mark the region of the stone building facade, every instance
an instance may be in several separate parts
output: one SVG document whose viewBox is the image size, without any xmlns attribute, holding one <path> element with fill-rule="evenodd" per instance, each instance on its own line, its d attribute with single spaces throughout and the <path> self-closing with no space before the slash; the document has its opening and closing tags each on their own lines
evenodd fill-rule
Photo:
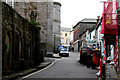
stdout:
<svg viewBox="0 0 120 80">
<path fill-rule="evenodd" d="M 37 5 L 37 19 L 36 20 L 40 23 L 41 27 L 41 43 L 43 44 L 42 47 L 46 45 L 46 47 L 45 47 L 47 52 L 53 52 L 53 31 L 52 33 L 53 29 L 53 2 L 38 2 Z"/>
<path fill-rule="evenodd" d="M 60 17 L 58 17 L 60 13 L 61 12 L 57 13 L 59 12 L 56 13 L 52 11 L 55 10 L 59 9 L 58 12 L 59 10 L 60 12 L 60 6 L 56 5 L 53 4 L 53 1 L 49 1 L 51 2 L 26 2 L 28 3 L 22 2 L 15 2 L 14 5 L 14 9 L 23 17 L 29 20 L 30 20 L 31 14 L 32 12 L 34 15 L 34 17 L 36 21 L 40 23 L 41 30 L 40 35 L 41 33 L 41 48 L 46 50 L 48 52 L 53 52 L 54 48 L 53 50 L 54 44 L 54 34 L 53 36 L 54 31 L 56 31 L 54 27 L 57 26 L 58 26 L 58 30 L 59 28 L 60 29 Z M 59 30 L 58 31 L 57 35 L 60 31 L 60 30 Z M 59 23 L 58 21 L 59 19 Z M 55 28 L 57 29 L 57 27 Z M 56 18 L 57 17 L 59 18 Z"/>
<path fill-rule="evenodd" d="M 57 48 L 60 44 L 60 34 L 61 26 L 60 28 L 61 24 L 60 26 L 61 22 L 61 4 L 57 2 L 53 2 L 53 28 L 54 42 L 55 52 L 57 52 Z"/>
</svg>

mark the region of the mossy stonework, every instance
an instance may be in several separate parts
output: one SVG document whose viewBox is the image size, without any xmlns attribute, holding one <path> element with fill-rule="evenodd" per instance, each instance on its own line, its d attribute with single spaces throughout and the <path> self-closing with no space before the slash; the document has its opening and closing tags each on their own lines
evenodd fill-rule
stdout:
<svg viewBox="0 0 120 80">
<path fill-rule="evenodd" d="M 41 63 L 40 46 L 40 29 L 36 27 L 38 23 L 36 22 L 32 23 L 25 19 L 21 16 L 14 10 L 8 5 L 6 3 L 2 2 L 2 33 L 2 70 L 3 76 L 8 74 L 11 73 L 19 71 L 32 67 Z"/>
</svg>

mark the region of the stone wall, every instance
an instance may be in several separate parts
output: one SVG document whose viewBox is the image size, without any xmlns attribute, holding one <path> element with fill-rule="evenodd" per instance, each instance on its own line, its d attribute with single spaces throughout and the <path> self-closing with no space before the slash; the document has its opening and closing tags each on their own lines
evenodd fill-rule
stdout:
<svg viewBox="0 0 120 80">
<path fill-rule="evenodd" d="M 3 75 L 9 74 L 10 73 L 19 71 L 32 67 L 41 63 L 42 59 L 40 52 L 40 28 L 36 26 L 35 26 L 27 20 L 21 16 L 13 9 L 10 6 L 3 2 L 2 5 L 2 36 L 2 69 Z"/>
<path fill-rule="evenodd" d="M 2 2 L 0 0 L 0 45 L 2 45 Z M 0 69 L 0 79 L 2 79 L 2 46 L 0 46 L 0 66 L 1 64 Z"/>
</svg>

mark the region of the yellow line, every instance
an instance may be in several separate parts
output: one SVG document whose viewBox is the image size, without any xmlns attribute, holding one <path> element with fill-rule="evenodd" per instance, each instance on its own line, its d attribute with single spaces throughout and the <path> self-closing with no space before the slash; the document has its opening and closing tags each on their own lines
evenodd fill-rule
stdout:
<svg viewBox="0 0 120 80">
<path fill-rule="evenodd" d="M 57 60 L 53 62 L 48 66 L 40 70 L 30 74 L 21 78 L 22 79 L 29 77 L 32 75 L 33 75 L 42 71 L 50 67 L 56 62 L 57 62 Z"/>
</svg>

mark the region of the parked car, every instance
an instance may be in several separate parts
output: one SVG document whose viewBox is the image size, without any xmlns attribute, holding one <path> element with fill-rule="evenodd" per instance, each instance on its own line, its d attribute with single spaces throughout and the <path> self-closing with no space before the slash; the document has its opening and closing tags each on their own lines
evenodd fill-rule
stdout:
<svg viewBox="0 0 120 80">
<path fill-rule="evenodd" d="M 80 62 L 87 64 L 87 67 L 89 67 L 92 66 L 92 68 L 95 68 L 96 65 L 95 62 L 93 62 L 93 54 L 94 54 L 94 60 L 95 60 L 95 57 L 97 59 L 96 57 L 99 57 L 100 56 L 100 50 L 96 50 L 96 49 L 94 49 L 95 47 L 94 47 L 95 45 L 92 44 L 92 43 L 84 43 L 82 46 L 80 50 Z M 99 62 L 99 61 L 96 61 Z M 99 60 L 99 59 L 98 60 Z"/>
<path fill-rule="evenodd" d="M 86 63 L 87 65 L 88 61 L 92 60 L 92 55 L 93 57 L 92 51 L 92 47 L 88 46 L 82 46 L 80 52 L 80 62 Z"/>
<path fill-rule="evenodd" d="M 61 45 L 59 45 L 58 48 L 58 53 L 60 53 L 61 49 L 65 47 Z"/>
<path fill-rule="evenodd" d="M 53 57 L 53 52 L 46 52 L 46 56 L 49 57 Z"/>
<path fill-rule="evenodd" d="M 69 57 L 69 53 L 67 49 L 63 48 L 60 50 L 59 56 L 60 55 L 61 56 L 65 56 Z"/>
</svg>

